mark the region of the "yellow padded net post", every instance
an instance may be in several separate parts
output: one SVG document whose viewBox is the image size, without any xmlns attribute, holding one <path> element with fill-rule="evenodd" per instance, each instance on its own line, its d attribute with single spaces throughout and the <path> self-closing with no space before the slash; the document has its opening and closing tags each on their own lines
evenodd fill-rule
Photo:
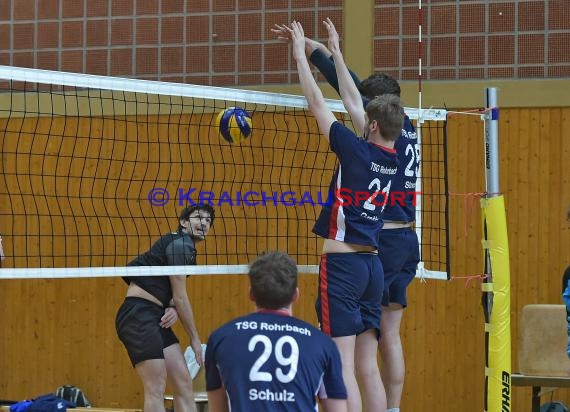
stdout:
<svg viewBox="0 0 570 412">
<path fill-rule="evenodd" d="M 485 318 L 485 340 L 486 358 L 485 381 L 485 411 L 492 412 L 511 412 L 511 345 L 510 322 L 510 278 L 508 242 L 504 199 L 500 191 L 499 182 L 498 126 L 499 114 L 497 92 L 496 88 L 487 88 L 486 92 L 485 139 L 486 190 L 487 196 L 481 200 L 484 239 L 483 244 L 485 260 L 485 271 L 487 277 L 482 285 L 483 289 L 482 301 Z"/>
<path fill-rule="evenodd" d="M 509 254 L 504 198 L 502 195 L 495 197 L 481 200 L 483 222 L 486 235 L 484 242 L 485 253 L 490 261 L 490 265 L 492 278 L 491 282 L 483 283 L 483 293 L 492 295 L 492 304 L 489 321 L 484 325 L 488 339 L 486 378 L 487 384 L 487 412 L 503 412 L 511 410 L 511 387 L 510 383 L 511 369 L 510 299 L 510 277 Z"/>
</svg>

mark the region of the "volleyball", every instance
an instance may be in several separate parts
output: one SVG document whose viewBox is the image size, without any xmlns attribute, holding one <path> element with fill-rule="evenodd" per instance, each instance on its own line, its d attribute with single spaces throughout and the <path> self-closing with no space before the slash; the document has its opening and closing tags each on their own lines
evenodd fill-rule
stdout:
<svg viewBox="0 0 570 412">
<path fill-rule="evenodd" d="M 249 137 L 252 131 L 252 123 L 251 116 L 245 109 L 238 107 L 230 107 L 220 112 L 217 117 L 216 122 L 218 126 L 220 135 L 227 141 L 230 143 L 238 143 Z"/>
</svg>

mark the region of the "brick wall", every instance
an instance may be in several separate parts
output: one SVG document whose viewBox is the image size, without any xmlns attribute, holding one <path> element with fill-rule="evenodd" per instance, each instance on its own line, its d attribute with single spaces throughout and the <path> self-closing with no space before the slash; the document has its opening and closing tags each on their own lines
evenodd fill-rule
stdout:
<svg viewBox="0 0 570 412">
<path fill-rule="evenodd" d="M 127 77 L 216 85 L 290 83 L 295 72 L 287 45 L 277 42 L 269 29 L 275 23 L 287 23 L 296 18 L 305 24 L 308 35 L 314 35 L 316 27 L 325 16 L 330 16 L 341 23 L 342 17 L 342 0 L 115 0 L 0 0 L 0 64 L 35 68 Z"/>
<path fill-rule="evenodd" d="M 426 79 L 448 80 L 457 79 L 490 79 L 559 78 L 570 77 L 570 0 L 523 0 L 507 1 L 485 0 L 431 0 L 423 2 L 423 74 Z M 401 79 L 416 79 L 418 71 L 418 0 L 375 0 L 374 70 L 386 70 Z"/>
<path fill-rule="evenodd" d="M 341 34 L 347 30 L 368 30 L 368 28 L 342 28 L 344 3 L 358 5 L 358 0 L 55 0 L 0 0 L 0 64 L 65 71 L 211 85 L 260 85 L 297 83 L 296 70 L 287 45 L 276 41 L 270 29 L 274 23 L 286 23 L 296 19 L 302 22 L 308 36 L 326 41 L 326 33 L 321 22 L 327 16 L 332 18 Z M 570 0 L 523 0 L 498 2 L 494 0 L 432 0 L 423 2 L 423 74 L 425 79 L 478 79 L 557 78 L 570 77 Z M 375 70 L 389 72 L 401 80 L 416 79 L 418 70 L 418 0 L 375 0 L 375 20 L 373 40 Z"/>
</svg>

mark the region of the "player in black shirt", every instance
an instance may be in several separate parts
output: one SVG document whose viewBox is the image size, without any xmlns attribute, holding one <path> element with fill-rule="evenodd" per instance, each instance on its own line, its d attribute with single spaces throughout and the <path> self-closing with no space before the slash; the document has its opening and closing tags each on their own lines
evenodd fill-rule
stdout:
<svg viewBox="0 0 570 412">
<path fill-rule="evenodd" d="M 143 382 L 144 390 L 144 411 L 164 411 L 164 396 L 167 374 L 173 386 L 174 394 L 174 408 L 178 411 L 196 411 L 192 387 L 192 381 L 178 340 L 170 327 L 175 322 L 178 315 L 186 332 L 189 336 L 198 364 L 202 366 L 201 343 L 186 289 L 186 276 L 141 276 L 123 278 L 129 286 L 127 292 L 125 301 L 119 309 L 116 318 L 116 327 L 118 335 L 126 348 L 132 363 Z M 214 221 L 214 209 L 209 205 L 198 205 L 185 208 L 179 216 L 179 227 L 177 231 L 165 235 L 156 241 L 148 251 L 129 262 L 127 266 L 161 266 L 196 265 L 196 244 L 205 238 Z M 168 311 L 170 306 L 176 309 Z"/>
</svg>

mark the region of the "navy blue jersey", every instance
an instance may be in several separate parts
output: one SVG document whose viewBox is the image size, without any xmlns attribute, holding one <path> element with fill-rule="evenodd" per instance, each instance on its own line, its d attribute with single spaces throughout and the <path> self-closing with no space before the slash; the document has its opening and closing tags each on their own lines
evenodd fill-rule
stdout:
<svg viewBox="0 0 570 412">
<path fill-rule="evenodd" d="M 212 333 L 208 340 L 205 359 L 206 377 L 206 389 L 210 391 L 225 388 L 232 411 L 317 411 L 317 398 L 346 399 L 347 393 L 342 377 L 342 367 L 339 353 L 334 342 L 315 327 L 299 319 L 274 311 L 253 313 L 236 319 L 224 325 Z"/>
<path fill-rule="evenodd" d="M 395 149 L 398 154 L 399 166 L 398 171 L 393 180 L 391 188 L 392 196 L 389 200 L 384 211 L 384 220 L 412 222 L 415 221 L 415 205 L 416 197 L 415 191 L 420 159 L 420 150 L 415 129 L 407 116 L 406 116 L 402 133 L 396 142 Z M 316 49 L 310 56 L 310 61 L 323 75 L 331 86 L 339 93 L 339 88 L 335 65 L 334 61 L 332 57 L 327 57 L 320 49 Z M 356 74 L 349 70 L 351 76 L 355 84 L 359 86 L 360 80 Z M 362 96 L 363 104 L 365 108 L 369 101 L 368 97 Z"/>
<path fill-rule="evenodd" d="M 420 155 L 420 149 L 415 129 L 407 115 L 406 115 L 401 135 L 396 139 L 395 147 L 398 157 L 399 165 L 397 172 L 392 181 L 391 190 L 392 194 L 384 210 L 384 220 L 412 222 L 415 221 L 415 206 L 418 194 L 416 192 L 417 177 L 419 173 Z"/>
<path fill-rule="evenodd" d="M 358 137 L 350 129 L 338 122 L 333 122 L 330 131 L 330 148 L 339 158 L 339 164 L 333 176 L 329 189 L 332 196 L 332 201 L 325 203 L 313 229 L 313 233 L 326 238 L 354 244 L 378 247 L 378 234 L 383 225 L 382 214 L 391 190 L 392 180 L 396 173 L 398 165 L 395 150 L 374 144 Z"/>
<path fill-rule="evenodd" d="M 126 266 L 163 266 L 196 265 L 196 253 L 195 244 L 192 238 L 188 234 L 178 231 L 164 235 L 153 244 L 150 250 L 132 260 Z M 164 306 L 168 306 L 172 297 L 172 293 L 169 276 L 137 276 L 133 277 L 122 277 L 127 284 L 133 282 L 158 299 Z"/>
</svg>

